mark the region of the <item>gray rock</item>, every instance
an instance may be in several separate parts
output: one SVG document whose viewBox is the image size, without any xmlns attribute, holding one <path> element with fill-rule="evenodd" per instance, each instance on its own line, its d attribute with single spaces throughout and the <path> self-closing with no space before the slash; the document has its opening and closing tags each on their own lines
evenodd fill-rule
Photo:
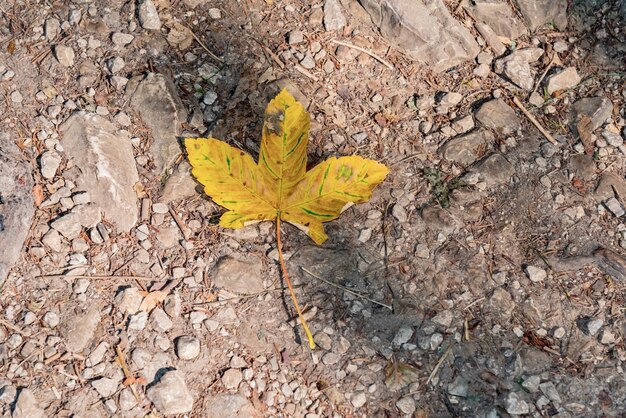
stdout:
<svg viewBox="0 0 626 418">
<path fill-rule="evenodd" d="M 533 89 L 534 83 L 534 75 L 528 62 L 517 54 L 503 63 L 503 68 L 502 72 L 509 80 L 522 89 L 529 91 Z"/>
<path fill-rule="evenodd" d="M 128 287 L 121 290 L 117 293 L 115 297 L 114 302 L 118 310 L 125 314 L 134 314 L 138 311 L 142 301 L 143 297 L 140 293 L 138 289 L 134 287 Z"/>
<path fill-rule="evenodd" d="M 521 397 L 517 392 L 510 392 L 508 396 L 505 401 L 505 407 L 507 412 L 512 415 L 518 415 L 529 414 L 530 410 L 528 403 L 524 400 Z"/>
<path fill-rule="evenodd" d="M 71 213 L 77 215 L 79 220 L 80 225 L 87 228 L 92 228 L 101 222 L 102 218 L 101 208 L 97 204 L 91 203 L 86 204 L 78 205 L 72 209 Z"/>
<path fill-rule="evenodd" d="M 129 316 L 129 320 L 127 328 L 130 331 L 142 331 L 146 326 L 148 320 L 148 316 L 147 312 L 141 311 Z"/>
<path fill-rule="evenodd" d="M 522 382 L 522 387 L 523 387 L 530 392 L 533 393 L 537 392 L 539 390 L 539 386 L 541 381 L 541 379 L 539 375 L 534 375 L 529 377 Z"/>
<path fill-rule="evenodd" d="M 530 67 L 530 63 L 535 61 L 540 58 L 544 51 L 539 48 L 524 48 L 515 51 L 507 56 L 496 61 L 494 67 L 495 72 L 503 75 L 519 87 L 526 90 L 532 90 L 534 85 L 534 74 Z"/>
<path fill-rule="evenodd" d="M 116 32 L 112 34 L 111 39 L 114 44 L 118 47 L 122 47 L 127 45 L 133 41 L 134 37 L 132 34 L 128 34 L 120 32 Z"/>
<path fill-rule="evenodd" d="M 528 265 L 525 270 L 528 277 L 532 282 L 540 282 L 544 280 L 547 276 L 547 274 L 545 270 L 539 267 Z"/>
<path fill-rule="evenodd" d="M 471 3 L 467 8 L 477 20 L 485 24 L 489 25 L 498 36 L 502 36 L 513 40 L 525 34 L 526 30 L 524 25 L 515 15 L 509 4 L 505 2 L 498 2 L 481 0 L 471 1 Z"/>
<path fill-rule="evenodd" d="M 404 414 L 410 416 L 412 416 L 416 409 L 415 401 L 412 396 L 408 395 L 408 396 L 403 397 L 396 401 L 396 407 Z"/>
<path fill-rule="evenodd" d="M 449 108 L 455 106 L 462 100 L 463 96 L 459 93 L 454 92 L 450 92 L 443 95 L 439 101 L 438 105 L 444 108 Z"/>
<path fill-rule="evenodd" d="M 619 147 L 623 145 L 624 141 L 620 134 L 607 129 L 605 129 L 602 133 L 602 137 L 606 140 L 608 144 L 614 147 Z"/>
<path fill-rule="evenodd" d="M 44 178 L 48 179 L 52 179 L 56 174 L 61 162 L 61 158 L 57 152 L 53 151 L 46 151 L 41 154 L 39 161 L 40 165 L 41 173 Z"/>
<path fill-rule="evenodd" d="M 453 313 L 449 310 L 444 310 L 435 315 L 431 320 L 435 323 L 440 325 L 446 328 L 450 327 L 451 324 L 454 317 Z"/>
<path fill-rule="evenodd" d="M 47 18 L 44 24 L 44 35 L 48 40 L 52 40 L 60 33 L 61 29 L 61 25 L 59 20 L 55 18 Z"/>
<path fill-rule="evenodd" d="M 435 72 L 440 72 L 474 58 L 480 52 L 480 48 L 469 31 L 453 18 L 442 0 L 359 0 L 370 15 L 374 24 L 379 27 L 382 35 L 390 42 L 410 57 L 428 66 Z"/>
<path fill-rule="evenodd" d="M 505 319 L 510 317 L 516 305 L 511 296 L 509 292 L 502 288 L 497 288 L 489 300 L 489 304 L 491 311 L 495 314 L 503 316 Z"/>
<path fill-rule="evenodd" d="M 172 370 L 165 373 L 160 380 L 146 391 L 146 396 L 155 406 L 159 413 L 164 415 L 183 414 L 190 412 L 193 408 L 194 399 L 188 389 L 182 372 L 178 370 Z"/>
<path fill-rule="evenodd" d="M 124 389 L 120 392 L 119 401 L 119 406 L 122 411 L 126 411 L 130 410 L 136 406 L 137 402 L 135 397 L 130 389 Z"/>
<path fill-rule="evenodd" d="M 50 311 L 44 315 L 43 320 L 44 324 L 48 327 L 50 328 L 54 328 L 59 324 L 60 320 L 59 316 L 56 312 Z"/>
<path fill-rule="evenodd" d="M 544 395 L 549 399 L 554 402 L 561 403 L 561 399 L 559 394 L 553 382 L 544 382 L 539 385 L 539 388 Z"/>
<path fill-rule="evenodd" d="M 99 116 L 82 112 L 74 113 L 61 127 L 63 135 L 61 142 L 67 154 L 81 170 L 74 180 L 80 189 L 90 191 L 92 202 L 100 208 L 106 218 L 116 225 L 119 231 L 128 232 L 136 223 L 138 216 L 137 198 L 134 186 L 139 180 L 130 139 L 127 133 L 117 131 L 113 125 L 105 119 Z"/>
<path fill-rule="evenodd" d="M 580 83 L 581 79 L 577 72 L 576 67 L 569 67 L 560 72 L 550 76 L 547 80 L 547 93 L 551 95 L 556 92 L 574 87 Z"/>
<path fill-rule="evenodd" d="M 164 307 L 163 305 L 165 311 L 170 317 L 175 318 L 179 317 L 181 314 L 181 301 L 179 293 L 174 293 L 167 296 L 164 302 Z"/>
<path fill-rule="evenodd" d="M 161 308 L 157 307 L 157 308 L 153 309 L 150 315 L 151 322 L 152 324 L 152 328 L 158 332 L 165 332 L 172 328 L 173 324 L 171 320 L 168 316 Z"/>
<path fill-rule="evenodd" d="M 106 61 L 106 63 L 107 67 L 112 74 L 114 74 L 120 71 L 124 68 L 125 64 L 125 62 L 123 58 L 119 57 L 114 57 Z"/>
<path fill-rule="evenodd" d="M 261 414 L 255 409 L 249 400 L 245 396 L 238 394 L 218 394 L 218 395 L 211 397 L 205 399 L 204 404 L 203 414 L 208 417 L 232 418 L 255 417 Z"/>
<path fill-rule="evenodd" d="M 176 355 L 182 360 L 191 360 L 195 358 L 199 355 L 200 351 L 200 342 L 198 338 L 190 336 L 181 336 L 176 339 L 175 344 Z"/>
<path fill-rule="evenodd" d="M 130 105 L 140 116 L 151 131 L 153 138 L 150 150 L 154 158 L 157 171 L 159 175 L 169 168 L 182 151 L 176 139 L 182 134 L 182 123 L 187 122 L 187 112 L 176 92 L 176 88 L 170 79 L 160 74 L 150 73 L 145 78 L 135 77 L 129 81 L 126 91 L 130 98 Z"/>
<path fill-rule="evenodd" d="M 39 405 L 34 393 L 29 388 L 24 388 L 19 391 L 18 396 L 12 411 L 11 418 L 44 418 L 47 416 L 44 410 Z"/>
<path fill-rule="evenodd" d="M 238 389 L 239 385 L 243 379 L 243 374 L 239 369 L 235 369 L 231 368 L 231 369 L 226 370 L 222 377 L 222 382 L 227 389 Z"/>
<path fill-rule="evenodd" d="M 441 153 L 446 160 L 456 163 L 466 167 L 474 163 L 478 158 L 477 151 L 483 146 L 493 144 L 495 140 L 494 136 L 487 129 L 480 128 L 476 130 L 464 135 L 453 138 L 444 144 L 441 149 Z"/>
<path fill-rule="evenodd" d="M 195 195 L 198 184 L 191 174 L 191 167 L 187 161 L 183 161 L 178 165 L 167 179 L 160 198 L 160 202 L 167 203 Z"/>
<path fill-rule="evenodd" d="M 521 121 L 513 109 L 502 99 L 495 99 L 483 104 L 475 114 L 476 120 L 483 126 L 506 134 L 510 134 L 515 132 L 521 128 Z"/>
<path fill-rule="evenodd" d="M 76 238 L 79 236 L 82 229 L 79 216 L 71 212 L 58 218 L 51 222 L 50 226 L 57 231 L 62 235 L 69 240 Z"/>
<path fill-rule="evenodd" d="M 261 261 L 256 258 L 251 258 L 249 262 L 240 261 L 230 257 L 224 257 L 219 260 L 212 276 L 213 282 L 217 287 L 239 294 L 248 294 L 257 293 L 263 291 L 262 278 L 261 272 L 262 266 Z"/>
<path fill-rule="evenodd" d="M 402 326 L 397 332 L 393 339 L 392 344 L 396 346 L 400 346 L 405 343 L 406 343 L 413 337 L 414 331 L 413 327 L 406 326 Z"/>
<path fill-rule="evenodd" d="M 466 397 L 469 391 L 469 383 L 467 379 L 461 376 L 457 376 L 452 382 L 448 384 L 447 390 L 450 395 L 462 397 Z"/>
<path fill-rule="evenodd" d="M 461 134 L 469 131 L 475 127 L 474 119 L 472 115 L 468 115 L 464 117 L 458 118 L 452 122 L 451 127 L 457 134 Z"/>
<path fill-rule="evenodd" d="M 140 0 L 138 11 L 139 22 L 144 29 L 153 30 L 159 30 L 161 27 L 161 21 L 156 8 L 152 0 Z"/>
<path fill-rule="evenodd" d="M 22 157 L 20 150 L 12 139 L 4 133 L 0 133 L 0 184 L 0 249 L 0 285 L 5 280 L 9 271 L 17 260 L 31 225 L 35 210 L 32 191 L 33 183 L 29 165 Z"/>
<path fill-rule="evenodd" d="M 71 47 L 62 45 L 57 45 L 54 49 L 54 53 L 56 58 L 60 65 L 67 67 L 72 67 L 74 64 L 74 60 L 75 56 L 74 51 Z"/>
<path fill-rule="evenodd" d="M 339 0 L 325 0 L 324 7 L 324 18 L 323 20 L 326 31 L 330 31 L 339 30 L 343 28 L 346 24 L 346 19 L 343 13 Z"/>
<path fill-rule="evenodd" d="M 482 160 L 473 167 L 469 174 L 471 175 L 475 175 L 489 187 L 497 186 L 508 182 L 515 172 L 515 169 L 512 164 L 507 161 L 502 154 L 496 153 Z"/>
<path fill-rule="evenodd" d="M 600 342 L 605 345 L 611 345 L 615 343 L 617 339 L 615 335 L 610 329 L 606 328 L 602 331 L 602 333 L 600 338 Z"/>
<path fill-rule="evenodd" d="M 118 383 L 114 380 L 110 378 L 105 377 L 91 381 L 91 386 L 95 389 L 102 398 L 106 398 L 110 397 L 116 393 L 117 389 Z"/>
<path fill-rule="evenodd" d="M 322 357 L 322 361 L 324 364 L 328 366 L 336 364 L 341 360 L 341 356 L 339 354 L 332 352 L 328 352 Z"/>
<path fill-rule="evenodd" d="M 620 217 L 624 215 L 626 213 L 623 206 L 621 204 L 615 197 L 611 197 L 604 202 L 605 207 L 616 217 Z"/>
<path fill-rule="evenodd" d="M 548 23 L 552 23 L 560 30 L 565 30 L 567 26 L 567 12 L 568 4 L 567 0 L 516 0 L 517 5 L 522 14 L 527 25 L 532 32 Z"/>
<path fill-rule="evenodd" d="M 495 52 L 496 56 L 501 56 L 506 52 L 507 48 L 489 25 L 479 22 L 475 22 L 475 28 L 483 38 L 489 47 Z"/>
<path fill-rule="evenodd" d="M 101 316 L 98 306 L 92 304 L 86 309 L 77 313 L 71 312 L 67 313 L 62 319 L 61 324 L 61 334 L 65 340 L 65 345 L 67 350 L 72 353 L 78 353 L 83 351 L 90 344 L 100 320 Z"/>
<path fill-rule="evenodd" d="M 613 106 L 610 100 L 605 97 L 599 96 L 597 97 L 584 98 L 575 102 L 570 108 L 568 118 L 571 128 L 574 132 L 576 129 L 576 125 L 583 115 L 592 119 L 592 131 L 597 129 L 612 116 Z"/>
<path fill-rule="evenodd" d="M 42 238 L 42 243 L 49 247 L 52 251 L 56 252 L 60 252 L 63 248 L 61 234 L 60 236 L 59 232 L 51 228 Z"/>
<path fill-rule="evenodd" d="M 352 396 L 351 401 L 352 405 L 357 409 L 365 405 L 367 401 L 367 398 L 364 392 L 358 392 Z"/>
<path fill-rule="evenodd" d="M 600 318 L 596 318 L 589 321 L 586 326 L 587 333 L 591 336 L 592 336 L 596 335 L 603 325 L 604 321 Z"/>
</svg>

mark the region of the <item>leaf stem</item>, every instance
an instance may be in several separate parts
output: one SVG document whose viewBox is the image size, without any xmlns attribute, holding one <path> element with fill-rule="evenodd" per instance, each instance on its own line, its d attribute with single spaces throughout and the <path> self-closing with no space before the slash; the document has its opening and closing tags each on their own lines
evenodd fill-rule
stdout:
<svg viewBox="0 0 626 418">
<path fill-rule="evenodd" d="M 307 325 L 298 303 L 297 299 L 292 286 L 286 267 L 283 255 L 282 248 L 280 229 L 280 215 L 276 219 L 276 234 L 279 259 L 283 273 L 291 295 L 292 300 L 301 322 L 308 339 L 309 345 L 311 349 L 315 349 L 316 346 L 312 335 Z"/>
</svg>

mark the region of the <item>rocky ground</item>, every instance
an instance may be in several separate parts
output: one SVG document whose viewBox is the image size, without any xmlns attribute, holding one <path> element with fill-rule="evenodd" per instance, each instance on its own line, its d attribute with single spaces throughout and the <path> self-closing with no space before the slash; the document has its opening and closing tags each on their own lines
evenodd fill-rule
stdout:
<svg viewBox="0 0 626 418">
<path fill-rule="evenodd" d="M 0 1 L 0 355 L 0 410 L 5 417 L 195 416 L 214 417 L 548 417 L 621 416 L 626 408 L 624 303 L 626 272 L 626 168 L 625 1 L 467 1 L 331 0 L 308 2 L 272 0 Z M 357 154 L 387 163 L 392 172 L 368 203 L 355 206 L 327 226 L 330 241 L 319 247 L 293 227 L 285 226 L 284 246 L 300 300 L 319 347 L 310 351 L 280 278 L 273 224 L 263 223 L 240 230 L 224 230 L 215 225 L 222 210 L 200 193 L 182 153 L 180 137 L 212 135 L 257 155 L 264 107 L 279 89 L 288 88 L 311 112 L 310 165 L 334 155 Z"/>
</svg>

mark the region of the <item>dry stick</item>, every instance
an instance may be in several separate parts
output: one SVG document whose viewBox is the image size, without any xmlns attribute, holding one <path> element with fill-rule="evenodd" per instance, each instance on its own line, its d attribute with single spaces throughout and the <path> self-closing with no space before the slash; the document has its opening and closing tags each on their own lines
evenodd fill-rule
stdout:
<svg viewBox="0 0 626 418">
<path fill-rule="evenodd" d="M 97 280 L 120 279 L 124 279 L 122 280 L 131 279 L 145 281 L 160 281 L 153 277 L 140 276 L 120 275 L 96 275 L 92 276 L 86 275 L 71 275 L 55 274 L 53 275 L 41 275 L 36 277 L 39 279 L 47 278 L 50 279 L 90 279 Z"/>
<path fill-rule="evenodd" d="M 531 93 L 531 95 L 536 92 L 537 89 L 547 74 L 547 73 L 558 58 L 557 54 L 555 51 L 550 61 L 537 82 Z"/>
<path fill-rule="evenodd" d="M 122 351 L 119 345 L 116 346 L 116 351 L 119 361 L 120 365 L 122 368 L 126 378 L 129 382 L 129 386 L 138 403 L 141 402 L 138 394 L 134 386 L 134 377 L 129 370 Z"/>
<path fill-rule="evenodd" d="M 194 32 L 187 28 L 190 32 L 194 38 L 207 53 L 213 58 L 222 63 L 225 61 L 223 59 L 219 57 L 207 48 L 201 40 L 196 36 Z"/>
<path fill-rule="evenodd" d="M 354 49 L 364 53 L 379 61 L 381 63 L 390 69 L 393 70 L 395 69 L 393 65 L 381 57 L 380 57 L 372 52 L 367 50 L 363 48 L 352 44 L 337 40 L 331 40 L 333 43 Z"/>
<path fill-rule="evenodd" d="M 315 81 L 319 81 L 318 77 L 313 74 L 300 65 L 299 64 L 295 64 L 294 67 L 297 71 Z"/>
<path fill-rule="evenodd" d="M 173 208 L 168 206 L 168 210 L 170 215 L 183 235 L 184 239 L 187 240 L 189 239 L 191 233 L 189 229 L 182 222 L 176 213 Z"/>
<path fill-rule="evenodd" d="M 302 270 L 317 279 L 327 284 L 342 290 L 353 295 L 373 303 L 386 308 L 390 310 L 393 310 L 392 306 L 385 304 L 369 298 L 362 294 L 340 285 L 329 281 L 319 276 L 314 273 L 303 267 L 302 266 Z"/>
<path fill-rule="evenodd" d="M 552 135 L 548 132 L 541 126 L 537 120 L 524 106 L 517 97 L 513 96 L 513 101 L 516 105 L 539 131 L 543 134 L 546 139 L 553 144 L 558 146 L 559 145 Z"/>
<path fill-rule="evenodd" d="M 24 336 L 28 336 L 30 335 L 26 333 L 20 329 L 8 322 L 2 319 L 0 319 L 0 324 L 1 324 L 14 331 Z"/>
<path fill-rule="evenodd" d="M 287 271 L 283 255 L 282 248 L 280 230 L 280 216 L 277 216 L 276 221 L 276 231 L 277 245 L 281 267 L 287 284 L 288 285 L 291 296 L 293 302 L 303 327 L 308 339 L 310 348 L 314 350 L 316 346 L 311 333 L 307 325 L 303 315 L 300 308 Z"/>
<path fill-rule="evenodd" d="M 447 357 L 451 351 L 452 347 L 452 345 L 450 345 L 446 350 L 435 366 L 435 367 L 429 376 L 428 381 L 427 379 L 426 385 L 428 385 L 434 377 L 435 377 L 444 361 Z"/>
</svg>

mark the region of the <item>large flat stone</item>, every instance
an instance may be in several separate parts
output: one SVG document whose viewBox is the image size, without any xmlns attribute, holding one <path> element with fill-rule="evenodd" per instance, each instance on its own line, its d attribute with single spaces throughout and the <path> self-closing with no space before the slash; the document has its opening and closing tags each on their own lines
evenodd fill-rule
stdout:
<svg viewBox="0 0 626 418">
<path fill-rule="evenodd" d="M 219 260 L 215 269 L 212 275 L 212 279 L 215 285 L 226 290 L 240 294 L 248 294 L 257 293 L 263 291 L 261 272 L 262 266 L 260 260 L 256 258 L 252 258 L 250 262 L 241 261 L 230 257 L 224 257 Z"/>
<path fill-rule="evenodd" d="M 494 137 L 487 129 L 480 128 L 467 134 L 453 138 L 447 142 L 442 147 L 442 155 L 446 160 L 460 164 L 463 166 L 468 166 L 474 163 L 479 157 L 477 151 L 480 147 L 494 142 Z"/>
<path fill-rule="evenodd" d="M 117 226 L 118 231 L 128 232 L 136 223 L 138 216 L 137 196 L 133 187 L 139 180 L 130 139 L 128 134 L 117 131 L 115 127 L 105 119 L 97 115 L 81 112 L 74 114 L 60 126 L 63 136 L 61 142 L 68 157 L 73 160 L 80 172 L 76 174 L 74 180 L 80 190 L 89 191 L 93 203 L 97 205 L 104 214 L 105 218 Z"/>
<path fill-rule="evenodd" d="M 527 29 L 522 22 L 516 17 L 511 7 L 506 1 L 492 0 L 477 0 L 466 6 L 474 18 L 490 26 L 496 34 L 513 40 L 525 34 Z"/>
<path fill-rule="evenodd" d="M 522 127 L 520 119 L 512 108 L 502 99 L 494 99 L 483 104 L 475 114 L 475 117 L 482 126 L 505 134 L 509 134 L 515 132 Z"/>
<path fill-rule="evenodd" d="M 233 418 L 254 417 L 259 415 L 251 403 L 247 398 L 239 394 L 228 394 L 224 393 L 205 399 L 205 405 L 204 414 L 209 417 Z"/>
<path fill-rule="evenodd" d="M 22 156 L 20 150 L 7 134 L 0 133 L 0 261 L 0 284 L 4 281 L 19 256 L 25 239 L 29 231 L 34 214 L 34 202 L 32 192 L 33 182 L 29 165 Z"/>
<path fill-rule="evenodd" d="M 158 173 L 162 173 L 168 170 L 181 152 L 181 148 L 178 142 L 178 138 L 182 132 L 182 123 L 187 122 L 187 112 L 181 101 L 171 80 L 163 75 L 154 73 L 150 73 L 144 77 L 135 77 L 128 82 L 126 93 L 130 98 L 130 105 L 140 116 L 143 121 L 151 131 L 153 141 L 150 148 Z"/>
<path fill-rule="evenodd" d="M 101 318 L 99 307 L 93 304 L 89 306 L 78 307 L 73 311 L 69 311 L 62 317 L 60 329 L 65 342 L 66 349 L 72 353 L 79 353 L 89 346 L 93 338 L 97 327 Z"/>
<path fill-rule="evenodd" d="M 411 58 L 428 66 L 436 72 L 440 72 L 476 57 L 480 50 L 478 45 L 469 31 L 453 18 L 442 0 L 358 0 L 370 15 L 373 22 L 380 30 L 382 35 L 391 43 Z"/>
<path fill-rule="evenodd" d="M 565 30 L 567 26 L 567 14 L 568 0 L 516 0 L 517 5 L 522 14 L 527 25 L 532 32 L 548 23 L 552 23 L 560 30 Z"/>
</svg>

